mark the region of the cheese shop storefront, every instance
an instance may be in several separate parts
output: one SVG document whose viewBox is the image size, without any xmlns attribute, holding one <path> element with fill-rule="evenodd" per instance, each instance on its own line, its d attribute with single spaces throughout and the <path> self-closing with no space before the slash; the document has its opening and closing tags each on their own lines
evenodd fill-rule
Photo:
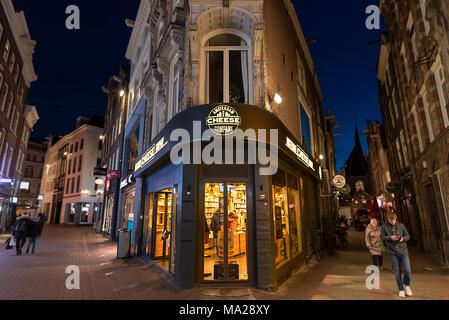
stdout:
<svg viewBox="0 0 449 320">
<path fill-rule="evenodd" d="M 304 263 L 307 252 L 306 234 L 312 229 L 318 207 L 319 166 L 302 148 L 277 117 L 264 109 L 246 105 L 205 105 L 191 108 L 175 116 L 136 161 L 134 176 L 140 180 L 136 197 L 140 197 L 141 203 L 134 215 L 136 226 L 133 241 L 138 253 L 165 272 L 179 288 L 188 289 L 197 286 L 252 286 L 268 289 L 277 286 L 288 278 L 292 271 Z M 243 137 L 237 135 L 242 132 L 246 133 Z"/>
</svg>

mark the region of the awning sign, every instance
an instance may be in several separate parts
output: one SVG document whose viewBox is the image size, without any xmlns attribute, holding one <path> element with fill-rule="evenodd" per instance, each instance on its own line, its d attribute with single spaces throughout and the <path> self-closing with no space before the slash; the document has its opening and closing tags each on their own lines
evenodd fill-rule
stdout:
<svg viewBox="0 0 449 320">
<path fill-rule="evenodd" d="M 297 155 L 298 159 L 302 162 L 308 167 L 315 171 L 314 164 L 313 162 L 307 154 L 300 146 L 295 144 L 292 140 L 287 137 L 286 140 L 286 145 L 291 151 Z"/>
<path fill-rule="evenodd" d="M 135 172 L 144 166 L 154 158 L 157 154 L 168 142 L 165 141 L 164 137 L 162 137 L 159 141 L 152 146 L 144 155 L 135 165 Z"/>
</svg>

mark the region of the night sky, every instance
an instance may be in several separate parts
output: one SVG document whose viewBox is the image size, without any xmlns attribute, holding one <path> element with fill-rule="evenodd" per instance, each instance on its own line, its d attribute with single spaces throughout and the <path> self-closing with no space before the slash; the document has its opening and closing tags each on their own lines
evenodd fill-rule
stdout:
<svg viewBox="0 0 449 320">
<path fill-rule="evenodd" d="M 125 18 L 135 20 L 140 0 L 42 0 L 38 1 L 22 0 L 13 0 L 16 10 L 24 10 L 32 38 L 37 41 L 36 52 L 34 56 L 34 66 L 39 79 L 32 84 L 29 96 L 29 103 L 37 107 L 40 118 L 34 129 L 33 137 L 43 139 L 50 133 L 57 135 L 64 135 L 75 129 L 75 117 L 103 114 L 106 105 L 106 94 L 100 89 L 107 84 L 109 76 L 117 74 L 121 63 L 129 67 L 125 54 L 130 35 L 132 30 L 125 25 Z M 319 1 L 293 0 L 306 38 L 316 37 L 319 41 L 310 45 L 311 52 L 317 71 L 324 98 L 323 110 L 330 107 L 337 118 L 337 122 L 341 127 L 336 130 L 344 134 L 336 138 L 336 147 L 337 169 L 341 168 L 354 146 L 354 127 L 357 122 L 360 132 L 366 128 L 365 119 L 381 120 L 377 94 L 376 65 L 379 53 L 379 44 L 367 46 L 368 42 L 380 39 L 381 32 L 377 30 L 366 30 L 365 25 L 366 16 L 365 11 L 367 6 L 378 3 L 378 0 L 351 0 L 341 1 L 327 0 Z M 81 30 L 66 30 L 65 25 L 66 15 L 65 10 L 68 5 L 78 5 L 81 12 Z M 361 137 L 363 146 L 366 151 L 366 138 Z"/>
</svg>

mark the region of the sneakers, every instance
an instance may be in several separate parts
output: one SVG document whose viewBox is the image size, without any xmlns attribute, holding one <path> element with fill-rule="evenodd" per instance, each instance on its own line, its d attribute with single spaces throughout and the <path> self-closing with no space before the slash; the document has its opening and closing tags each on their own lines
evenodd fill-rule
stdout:
<svg viewBox="0 0 449 320">
<path fill-rule="evenodd" d="M 401 290 L 399 293 L 399 297 L 405 298 L 406 296 L 405 291 Z"/>
<path fill-rule="evenodd" d="M 405 286 L 405 292 L 406 296 L 410 296 L 409 297 L 413 296 L 413 294 L 410 288 L 410 286 Z"/>
</svg>

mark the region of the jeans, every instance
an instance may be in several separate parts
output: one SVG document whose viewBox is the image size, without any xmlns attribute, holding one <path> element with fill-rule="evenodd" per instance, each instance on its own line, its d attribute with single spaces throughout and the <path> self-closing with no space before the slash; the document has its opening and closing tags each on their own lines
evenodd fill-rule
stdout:
<svg viewBox="0 0 449 320">
<path fill-rule="evenodd" d="M 32 245 L 32 252 L 34 252 L 37 239 L 39 238 L 37 237 L 29 237 L 28 240 L 29 238 L 28 242 L 27 251 L 27 253 Z"/>
<path fill-rule="evenodd" d="M 382 267 L 383 263 L 383 256 L 381 255 L 372 255 L 373 263 L 373 265 L 380 267 Z"/>
<path fill-rule="evenodd" d="M 21 249 L 24 247 L 26 240 L 26 234 L 16 233 L 15 237 L 16 243 L 16 251 L 19 255 L 21 253 Z"/>
<path fill-rule="evenodd" d="M 404 290 L 404 285 L 406 286 L 410 286 L 411 276 L 411 270 L 409 256 L 407 255 L 403 255 L 389 254 L 390 258 L 392 262 L 392 266 L 395 273 L 396 280 L 399 290 L 402 291 Z M 404 276 L 402 280 L 400 267 L 401 263 L 404 271 Z"/>
</svg>

